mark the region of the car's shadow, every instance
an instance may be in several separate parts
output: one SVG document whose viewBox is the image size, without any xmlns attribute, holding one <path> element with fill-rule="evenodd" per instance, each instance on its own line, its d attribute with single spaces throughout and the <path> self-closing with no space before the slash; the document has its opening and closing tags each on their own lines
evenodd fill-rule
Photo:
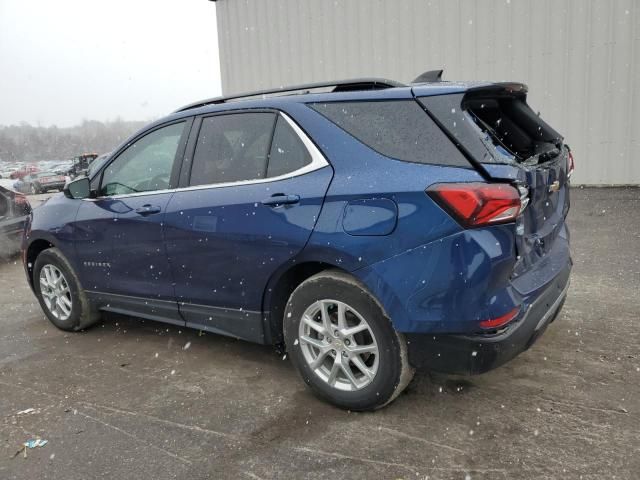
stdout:
<svg viewBox="0 0 640 480">
<path fill-rule="evenodd" d="M 215 356 L 215 351 L 223 351 L 227 355 L 241 355 L 245 360 L 261 363 L 269 362 L 276 366 L 289 362 L 282 362 L 283 353 L 279 352 L 275 346 L 258 344 L 218 334 L 195 329 L 184 326 L 180 326 L 109 312 L 102 312 L 102 317 L 99 323 L 83 332 L 87 334 L 114 335 L 125 333 L 140 339 L 140 343 L 144 342 L 143 337 L 151 337 L 156 339 L 161 335 L 165 347 L 169 349 L 182 350 L 186 344 L 204 344 L 211 349 L 211 357 Z"/>
<path fill-rule="evenodd" d="M 14 249 L 8 250 L 4 248 L 2 241 L 0 241 L 0 266 L 4 265 L 13 264 L 17 262 L 21 262 L 20 251 Z"/>
<path fill-rule="evenodd" d="M 148 343 L 148 349 L 152 350 L 158 347 L 158 338 L 162 338 L 162 347 L 177 352 L 184 349 L 184 345 L 197 345 L 197 356 L 199 365 L 189 363 L 185 366 L 200 369 L 203 361 L 212 365 L 223 363 L 229 358 L 234 359 L 242 358 L 243 362 L 268 367 L 266 375 L 273 376 L 274 382 L 279 379 L 294 382 L 300 381 L 291 364 L 286 353 L 280 351 L 271 345 L 261 345 L 225 336 L 184 327 L 112 313 L 104 313 L 101 323 L 85 331 L 86 335 L 100 335 L 104 341 L 107 336 L 117 336 L 125 334 L 134 338 L 138 346 Z M 417 403 L 433 404 L 441 401 L 445 402 L 453 396 L 460 396 L 468 394 L 477 388 L 473 381 L 473 377 L 453 376 L 422 371 L 417 371 L 405 393 L 401 397 L 415 406 Z M 315 407 L 323 410 L 327 408 L 341 410 L 317 400 L 309 390 L 305 389 L 296 394 L 304 396 L 304 403 L 311 402 Z M 394 403 L 385 409 L 393 409 L 393 405 L 405 403 L 401 401 Z"/>
</svg>

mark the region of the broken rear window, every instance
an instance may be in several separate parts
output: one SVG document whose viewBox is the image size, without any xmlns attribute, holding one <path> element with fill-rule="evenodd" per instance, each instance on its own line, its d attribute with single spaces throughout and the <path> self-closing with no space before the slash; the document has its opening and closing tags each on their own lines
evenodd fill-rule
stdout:
<svg viewBox="0 0 640 480">
<path fill-rule="evenodd" d="M 562 145 L 562 137 L 537 115 L 526 102 L 526 98 L 522 95 L 517 96 L 478 91 L 461 94 L 426 97 L 418 99 L 435 117 L 450 134 L 480 162 L 491 162 L 508 160 L 520 162 L 525 160 L 538 162 L 557 155 Z"/>
<path fill-rule="evenodd" d="M 562 140 L 559 134 L 549 127 L 529 106 L 522 97 L 490 98 L 480 98 L 463 101 L 463 106 L 471 115 L 480 128 L 491 136 L 495 143 L 505 149 L 521 160 L 559 148 Z"/>
</svg>

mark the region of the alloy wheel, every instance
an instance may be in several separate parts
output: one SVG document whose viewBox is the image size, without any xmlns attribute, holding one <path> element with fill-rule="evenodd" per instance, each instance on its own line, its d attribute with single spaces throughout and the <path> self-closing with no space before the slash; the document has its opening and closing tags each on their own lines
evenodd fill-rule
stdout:
<svg viewBox="0 0 640 480">
<path fill-rule="evenodd" d="M 379 350 L 373 331 L 363 316 L 346 303 L 334 300 L 325 299 L 316 301 L 305 310 L 299 328 L 298 339 L 302 353 L 310 369 L 331 387 L 344 391 L 352 391 L 359 390 L 369 385 L 374 379 L 378 370 L 379 360 Z"/>
<path fill-rule="evenodd" d="M 69 285 L 61 270 L 55 266 L 47 263 L 40 271 L 39 281 L 40 283 L 40 292 L 47 308 L 53 317 L 59 320 L 64 321 L 70 317 L 72 308 L 72 300 Z"/>
</svg>

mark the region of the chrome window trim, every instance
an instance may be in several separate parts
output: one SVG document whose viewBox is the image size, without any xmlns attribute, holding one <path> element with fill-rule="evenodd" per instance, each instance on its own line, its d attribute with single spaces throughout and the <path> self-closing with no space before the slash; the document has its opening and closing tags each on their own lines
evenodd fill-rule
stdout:
<svg viewBox="0 0 640 480">
<path fill-rule="evenodd" d="M 258 184 L 278 181 L 295 177 L 315 171 L 330 165 L 324 156 L 305 132 L 288 115 L 283 112 L 278 112 L 291 127 L 302 142 L 309 153 L 311 157 L 312 161 L 307 165 L 294 171 L 279 176 L 259 179 L 200 185 L 150 191 L 99 197 L 92 199 L 84 199 L 89 201 L 93 201 L 105 199 L 114 199 L 156 195 L 166 193 L 229 187 Z"/>
</svg>

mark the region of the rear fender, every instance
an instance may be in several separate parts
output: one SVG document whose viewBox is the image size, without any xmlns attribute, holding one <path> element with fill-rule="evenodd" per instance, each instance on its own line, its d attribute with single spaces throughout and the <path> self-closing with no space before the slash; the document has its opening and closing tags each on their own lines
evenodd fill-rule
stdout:
<svg viewBox="0 0 640 480">
<path fill-rule="evenodd" d="M 521 296 L 511 287 L 510 277 L 515 261 L 514 224 L 479 229 L 465 230 L 417 247 L 353 272 L 381 302 L 397 330 L 401 332 L 426 333 L 466 333 L 477 332 L 479 320 L 501 316 L 521 304 Z"/>
</svg>

